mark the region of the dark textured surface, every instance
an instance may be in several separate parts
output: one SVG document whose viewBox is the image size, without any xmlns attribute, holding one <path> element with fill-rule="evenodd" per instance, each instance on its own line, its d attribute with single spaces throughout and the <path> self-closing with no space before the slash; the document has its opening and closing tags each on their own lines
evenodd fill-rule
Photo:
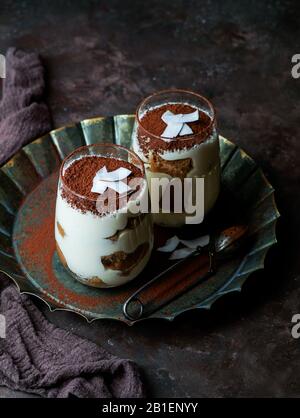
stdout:
<svg viewBox="0 0 300 418">
<path fill-rule="evenodd" d="M 133 358 L 144 368 L 150 392 L 154 396 L 300 396 L 300 343 L 290 336 L 292 316 L 300 311 L 300 219 L 299 177 L 300 173 L 299 111 L 300 81 L 291 78 L 291 56 L 299 52 L 297 42 L 300 37 L 300 9 L 297 1 L 251 1 L 247 2 L 227 1 L 101 1 L 34 1 L 10 2 L 2 0 L 0 6 L 0 54 L 10 45 L 32 48 L 43 55 L 48 69 L 50 102 L 56 127 L 91 116 L 132 112 L 139 100 L 152 91 L 169 87 L 184 87 L 198 91 L 212 99 L 217 108 L 220 131 L 245 149 L 262 167 L 277 190 L 277 201 L 282 216 L 278 229 L 279 245 L 268 256 L 265 270 L 253 276 L 244 287 L 242 293 L 221 299 L 210 312 L 193 312 L 182 315 L 171 324 L 156 320 L 131 327 L 110 321 L 97 322 L 90 325 L 72 314 L 58 312 L 51 314 L 42 307 L 52 322 L 98 343 L 118 356 Z M 2 388 L 0 396 L 17 396 Z"/>
</svg>

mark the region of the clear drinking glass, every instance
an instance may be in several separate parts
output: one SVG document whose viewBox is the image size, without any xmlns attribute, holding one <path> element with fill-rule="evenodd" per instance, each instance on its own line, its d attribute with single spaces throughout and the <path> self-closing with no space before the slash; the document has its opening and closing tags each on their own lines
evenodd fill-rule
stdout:
<svg viewBox="0 0 300 418">
<path fill-rule="evenodd" d="M 133 279 L 141 272 L 149 260 L 153 244 L 153 232 L 151 216 L 147 213 L 142 213 L 137 203 L 148 199 L 148 190 L 143 162 L 134 152 L 117 145 L 104 143 L 80 147 L 73 152 L 63 160 L 60 172 L 57 195 L 55 223 L 55 236 L 58 256 L 64 265 L 79 282 L 96 287 L 112 287 L 120 285 Z M 99 212 L 99 195 L 91 196 L 83 195 L 72 189 L 64 177 L 67 170 L 78 160 L 85 159 L 89 157 L 100 157 L 129 163 L 134 167 L 138 169 L 141 175 L 139 179 L 139 188 L 131 195 L 126 195 L 122 205 L 106 212 Z M 83 170 L 77 176 L 91 175 Z"/>
<path fill-rule="evenodd" d="M 170 179 L 179 177 L 183 182 L 185 178 L 204 178 L 204 189 L 202 201 L 204 214 L 208 213 L 215 203 L 219 194 L 220 186 L 220 171 L 219 142 L 216 124 L 216 114 L 213 106 L 209 100 L 198 94 L 188 91 L 175 89 L 163 91 L 153 94 L 142 101 L 137 109 L 132 137 L 132 148 L 145 164 L 146 174 L 150 191 L 152 180 L 164 177 Z M 202 128 L 192 134 L 176 138 L 176 141 L 167 141 L 157 132 L 157 128 L 148 123 L 146 127 L 144 120 L 145 115 L 158 108 L 177 104 L 188 105 L 199 110 L 200 114 L 207 122 Z M 173 227 L 182 226 L 186 223 L 187 215 L 183 205 L 182 213 L 164 213 L 161 207 L 160 212 L 153 214 L 154 222 L 160 225 Z M 192 184 L 192 201 L 195 197 L 197 185 L 193 179 Z"/>
</svg>

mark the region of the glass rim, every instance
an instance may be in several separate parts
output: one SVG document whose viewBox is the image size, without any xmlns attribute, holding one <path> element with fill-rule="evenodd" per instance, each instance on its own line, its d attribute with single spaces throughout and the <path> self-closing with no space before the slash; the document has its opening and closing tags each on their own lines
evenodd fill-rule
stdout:
<svg viewBox="0 0 300 418">
<path fill-rule="evenodd" d="M 81 199 L 87 200 L 92 202 L 96 202 L 98 198 L 91 198 L 80 194 L 69 188 L 66 184 L 63 178 L 63 169 L 68 159 L 81 150 L 88 149 L 92 147 L 98 147 L 98 146 L 123 150 L 135 157 L 141 164 L 142 170 L 142 177 L 145 182 L 145 169 L 144 164 L 140 157 L 132 150 L 120 145 L 112 143 L 106 142 L 102 142 L 100 143 L 91 144 L 80 146 L 74 150 L 63 159 L 60 167 L 59 174 L 59 179 L 62 183 L 63 187 L 70 193 L 75 196 Z M 109 158 L 108 156 L 103 158 Z"/>
<path fill-rule="evenodd" d="M 141 101 L 138 105 L 135 113 L 136 119 L 146 133 L 151 136 L 155 138 L 163 141 L 162 137 L 154 134 L 150 132 L 143 126 L 142 121 L 139 116 L 139 111 L 142 106 L 150 99 L 154 97 L 159 96 L 163 94 L 177 93 L 188 94 L 204 101 L 212 111 L 212 117 L 210 117 L 210 122 L 208 126 L 203 131 L 208 131 L 212 127 L 216 120 L 216 112 L 215 108 L 211 102 L 205 97 L 197 93 L 193 92 L 189 90 L 182 89 L 178 89 L 174 88 L 175 89 L 169 89 L 161 90 L 148 96 Z M 180 138 L 180 141 L 185 141 L 193 139 L 198 137 L 200 133 L 196 133 L 198 134 L 189 135 L 185 138 Z"/>
</svg>

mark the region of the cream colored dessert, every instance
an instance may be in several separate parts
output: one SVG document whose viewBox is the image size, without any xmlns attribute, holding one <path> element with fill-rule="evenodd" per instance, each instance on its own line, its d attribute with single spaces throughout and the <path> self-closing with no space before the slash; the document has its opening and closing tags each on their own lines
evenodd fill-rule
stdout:
<svg viewBox="0 0 300 418">
<path fill-rule="evenodd" d="M 150 257 L 153 244 L 152 220 L 150 214 L 141 214 L 133 215 L 130 209 L 131 205 L 135 205 L 135 200 L 129 200 L 125 205 L 111 213 L 98 213 L 94 203 L 72 194 L 64 179 L 64 174 L 76 161 L 65 167 L 58 188 L 56 208 L 55 233 L 58 254 L 62 262 L 72 273 L 76 279 L 87 285 L 98 287 L 114 287 L 125 283 L 136 277 L 145 267 Z M 137 198 L 141 200 L 148 197 L 148 190 L 147 183 L 144 179 Z M 78 176 L 86 176 L 85 172 L 78 170 Z M 84 156 L 85 160 L 98 157 Z M 74 192 L 78 194 L 76 186 Z"/>
<path fill-rule="evenodd" d="M 145 111 L 141 113 L 136 124 L 135 124 L 132 136 L 132 147 L 135 153 L 144 161 L 149 187 L 151 192 L 151 179 L 165 177 L 171 179 L 175 177 L 184 178 L 204 178 L 204 214 L 206 214 L 211 210 L 215 203 L 219 194 L 220 188 L 220 170 L 219 143 L 217 131 L 212 123 L 205 137 L 197 138 L 197 134 L 187 135 L 183 137 L 179 136 L 172 140 L 166 140 L 161 137 L 161 132 L 165 126 L 163 121 L 161 127 L 159 124 L 158 116 L 171 109 L 175 115 L 177 107 L 184 113 L 192 112 L 198 109 L 201 118 L 203 115 L 209 124 L 211 116 L 199 107 L 185 103 L 175 102 L 150 107 Z M 186 213 L 161 213 L 153 214 L 154 223 L 164 226 L 181 226 L 185 224 L 186 217 Z M 154 129 L 151 129 L 151 120 L 150 113 L 154 111 L 157 113 L 154 118 L 152 116 Z M 145 129 L 143 125 L 144 118 L 149 116 Z M 161 107 L 163 109 L 157 116 Z"/>
</svg>

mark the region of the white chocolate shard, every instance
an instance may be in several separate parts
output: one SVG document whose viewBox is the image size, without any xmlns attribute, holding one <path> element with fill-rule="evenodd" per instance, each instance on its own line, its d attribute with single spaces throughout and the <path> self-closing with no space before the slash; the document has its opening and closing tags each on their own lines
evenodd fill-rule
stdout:
<svg viewBox="0 0 300 418">
<path fill-rule="evenodd" d="M 120 194 L 126 193 L 131 190 L 131 187 L 126 184 L 126 183 L 122 181 L 116 182 L 100 181 L 94 183 L 92 188 L 91 191 L 95 193 L 103 194 L 107 189 L 108 188 L 110 188 L 114 190 Z"/>
<path fill-rule="evenodd" d="M 102 181 L 96 182 L 94 180 L 93 185 L 91 191 L 91 192 L 95 193 L 102 194 L 106 191 L 107 187 L 107 183 Z"/>
<path fill-rule="evenodd" d="M 108 172 L 106 167 L 104 166 L 97 172 L 93 180 L 93 185 L 91 191 L 95 193 L 103 194 L 109 187 L 114 190 L 120 194 L 126 193 L 131 190 L 131 187 L 126 184 L 126 183 L 122 181 L 126 178 L 131 174 L 131 170 L 127 169 L 128 168 L 121 167 L 115 170 Z"/>
<path fill-rule="evenodd" d="M 176 138 L 181 130 L 183 125 L 180 123 L 171 123 L 169 124 L 168 124 L 161 136 L 163 137 L 161 138 L 166 138 L 171 139 Z"/>
<path fill-rule="evenodd" d="M 199 111 L 197 108 L 195 111 L 190 113 L 184 114 L 174 114 L 170 111 L 169 110 L 165 112 L 162 116 L 162 120 L 167 124 L 172 123 L 187 123 L 194 122 L 198 120 L 199 120 Z"/>
<path fill-rule="evenodd" d="M 171 118 L 175 115 L 169 110 L 168 110 L 165 112 L 164 113 L 161 118 L 162 118 L 163 121 L 167 124 L 171 122 Z"/>
<path fill-rule="evenodd" d="M 120 167 L 117 169 L 113 171 L 108 172 L 106 168 L 107 167 L 102 167 L 96 174 L 94 179 L 105 181 L 113 181 L 111 182 L 122 180 L 126 178 L 131 174 L 130 170 L 124 167 Z"/>
<path fill-rule="evenodd" d="M 180 136 L 189 135 L 193 133 L 192 129 L 186 124 L 189 122 L 193 122 L 199 120 L 199 111 L 198 109 L 193 112 L 186 114 L 173 114 L 169 109 L 162 115 L 162 119 L 167 126 L 161 136 L 165 141 L 170 142 L 167 140 L 173 139 L 180 135 Z"/>
<path fill-rule="evenodd" d="M 180 259 L 185 257 L 191 253 L 199 247 L 206 247 L 210 240 L 210 235 L 206 235 L 190 240 L 185 240 L 179 239 L 176 235 L 166 241 L 165 245 L 161 247 L 157 248 L 157 251 L 164 252 L 173 252 L 169 259 L 171 260 Z M 185 247 L 178 250 L 175 250 L 181 242 Z"/>
<path fill-rule="evenodd" d="M 131 190 L 131 187 L 126 184 L 125 182 L 121 181 L 117 182 L 107 182 L 108 187 L 114 190 L 120 194 L 126 193 Z"/>
<path fill-rule="evenodd" d="M 193 134 L 193 130 L 185 123 L 182 128 L 179 134 L 181 136 Z"/>
<path fill-rule="evenodd" d="M 166 252 L 171 252 L 175 250 L 179 244 L 180 242 L 179 238 L 177 236 L 173 236 L 173 237 L 167 240 L 164 246 L 157 248 L 157 251 Z"/>
<path fill-rule="evenodd" d="M 181 120 L 185 123 L 195 122 L 195 121 L 199 120 L 199 111 L 198 109 L 193 112 L 187 114 L 183 114 Z"/>
<path fill-rule="evenodd" d="M 182 248 L 178 250 L 176 250 L 174 251 L 169 258 L 169 260 L 177 260 L 182 259 L 190 255 L 195 250 L 191 248 Z"/>
</svg>

